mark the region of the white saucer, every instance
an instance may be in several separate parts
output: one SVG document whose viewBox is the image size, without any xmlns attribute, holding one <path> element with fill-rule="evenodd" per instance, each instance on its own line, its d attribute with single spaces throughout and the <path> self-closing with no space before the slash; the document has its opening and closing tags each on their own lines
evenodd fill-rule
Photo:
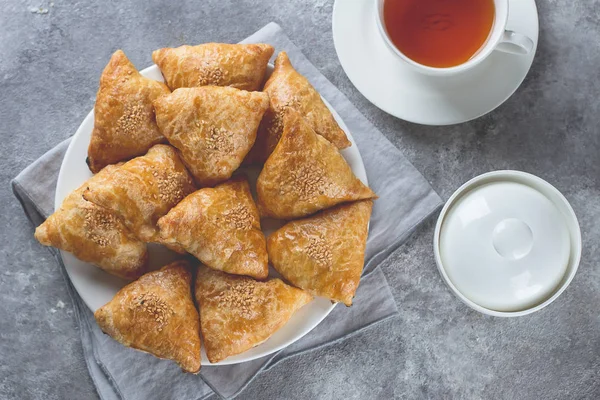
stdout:
<svg viewBox="0 0 600 400">
<path fill-rule="evenodd" d="M 335 0 L 332 22 L 334 44 L 342 67 L 353 84 L 370 102 L 389 114 L 408 121 L 428 125 L 447 125 L 465 122 L 479 117 L 495 109 L 507 100 L 520 86 L 532 65 L 538 41 L 538 18 L 535 0 L 510 0 L 507 29 L 526 35 L 534 41 L 534 50 L 529 55 L 514 55 L 496 51 L 480 64 L 464 74 L 448 77 L 436 77 L 419 74 L 394 55 L 386 46 L 377 28 L 376 21 L 376 0 Z"/>
</svg>

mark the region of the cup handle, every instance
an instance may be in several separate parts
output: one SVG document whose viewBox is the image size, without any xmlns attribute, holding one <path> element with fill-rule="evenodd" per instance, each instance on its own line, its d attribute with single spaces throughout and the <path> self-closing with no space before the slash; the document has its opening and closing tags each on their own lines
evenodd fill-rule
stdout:
<svg viewBox="0 0 600 400">
<path fill-rule="evenodd" d="M 523 55 L 530 53 L 532 51 L 534 44 L 532 40 L 528 37 L 510 30 L 506 30 L 503 35 L 503 36 L 495 49 L 503 52 L 512 54 Z"/>
</svg>

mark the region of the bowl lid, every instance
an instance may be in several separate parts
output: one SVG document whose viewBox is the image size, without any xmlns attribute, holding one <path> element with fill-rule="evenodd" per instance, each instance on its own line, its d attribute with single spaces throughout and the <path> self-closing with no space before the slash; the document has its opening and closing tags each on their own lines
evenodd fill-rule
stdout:
<svg viewBox="0 0 600 400">
<path fill-rule="evenodd" d="M 574 214 L 565 198 L 550 184 L 532 175 L 516 171 L 496 171 L 478 177 L 466 183 L 454 194 L 443 209 L 438 222 L 435 240 L 436 261 L 451 288 L 473 303 L 486 309 L 501 312 L 512 312 L 525 310 L 542 303 L 553 295 L 563 282 L 573 255 L 579 252 L 577 238 L 571 238 L 574 225 L 579 235 L 579 228 Z"/>
</svg>

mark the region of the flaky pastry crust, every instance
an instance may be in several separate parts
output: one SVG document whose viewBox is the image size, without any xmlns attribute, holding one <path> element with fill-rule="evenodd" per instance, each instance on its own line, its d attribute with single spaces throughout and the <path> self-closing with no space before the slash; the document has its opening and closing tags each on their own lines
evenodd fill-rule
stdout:
<svg viewBox="0 0 600 400">
<path fill-rule="evenodd" d="M 287 109 L 292 109 L 305 119 L 310 127 L 318 134 L 322 136 L 335 145 L 339 149 L 348 148 L 351 144 L 344 131 L 340 127 L 319 94 L 305 77 L 295 70 L 285 52 L 280 52 L 276 58 L 274 71 L 266 83 L 263 90 L 270 96 L 270 106 L 259 128 L 255 145 L 249 154 L 245 163 L 250 164 L 259 164 L 264 163 L 277 144 L 283 132 L 283 123 L 284 115 Z"/>
<path fill-rule="evenodd" d="M 170 93 L 166 85 L 142 76 L 121 50 L 117 50 L 112 56 L 101 76 L 99 88 L 94 109 L 94 126 L 88 150 L 87 164 L 92 172 L 97 173 L 107 165 L 130 159 L 144 154 L 154 145 L 165 141 L 164 136 L 159 132 L 155 117 L 152 101 L 162 95 Z"/>
<path fill-rule="evenodd" d="M 247 180 L 243 177 L 236 177 L 213 188 L 200 189 L 188 196 L 158 221 L 161 242 L 169 246 L 181 247 L 212 268 L 233 274 L 246 275 L 262 280 L 268 276 L 268 263 L 265 237 L 261 230 L 259 213 L 253 200 Z"/>
<path fill-rule="evenodd" d="M 183 87 L 212 86 L 229 86 L 239 89 L 251 91 L 259 90 L 264 78 L 268 62 L 274 51 L 273 47 L 267 44 L 237 44 L 208 43 L 194 46 L 183 45 L 177 48 L 164 48 L 154 51 L 152 55 L 153 60 L 159 67 L 167 84 L 171 90 Z"/>
<path fill-rule="evenodd" d="M 268 96 L 261 92 L 250 92 L 227 87 L 206 86 L 206 87 L 176 89 L 172 94 L 159 98 L 155 102 L 157 121 L 161 131 L 168 139 L 171 144 L 177 148 L 182 159 L 200 186 L 211 186 L 229 179 L 241 163 L 254 143 L 258 126 L 264 113 L 268 107 Z"/>
<path fill-rule="evenodd" d="M 248 277 L 230 275 L 201 265 L 198 270 L 196 281 L 195 295 L 200 310 L 201 330 L 208 359 L 213 363 L 243 352 L 263 342 L 284 325 L 297 310 L 312 300 L 312 296 L 304 291 L 287 285 L 277 278 L 264 282 L 260 282 Z"/>
<path fill-rule="evenodd" d="M 344 202 L 373 198 L 377 196 L 356 177 L 336 147 L 321 136 L 316 134 L 304 120 L 294 110 L 288 110 L 284 117 L 284 131 L 283 136 L 265 164 L 257 180 L 258 205 L 261 215 L 283 219 L 294 219 L 303 217 Z"/>
<path fill-rule="evenodd" d="M 157 221 L 186 196 L 196 190 L 192 179 L 173 147 L 160 144 L 151 148 L 146 155 L 131 160 L 105 174 L 101 178 L 89 183 L 83 195 L 86 200 L 106 208 L 114 212 L 137 237 L 146 242 L 155 242 L 158 238 Z"/>
<path fill-rule="evenodd" d="M 147 246 L 134 235 L 112 211 L 87 201 L 83 197 L 83 193 L 89 184 L 93 184 L 108 175 L 117 166 L 108 166 L 67 196 L 59 209 L 46 219 L 35 231 L 35 237 L 41 244 L 58 248 L 71 253 L 80 260 L 94 264 L 109 273 L 127 279 L 134 279 L 140 276 L 146 271 L 147 263 Z"/>
<path fill-rule="evenodd" d="M 358 287 L 364 264 L 364 256 L 368 232 L 368 227 L 373 201 L 364 200 L 337 206 L 318 213 L 311 217 L 289 222 L 271 235 L 268 239 L 269 260 L 277 271 L 290 283 L 309 292 L 314 295 L 326 297 L 336 302 L 341 302 L 350 307 L 352 300 Z"/>
<path fill-rule="evenodd" d="M 196 373 L 200 370 L 201 358 L 200 354 L 199 315 L 194 305 L 191 290 L 192 277 L 189 263 L 185 261 L 176 261 L 157 271 L 147 273 L 137 280 L 123 287 L 112 300 L 94 313 L 95 318 L 101 330 L 123 345 L 150 353 L 157 357 L 175 361 L 185 372 Z"/>
</svg>

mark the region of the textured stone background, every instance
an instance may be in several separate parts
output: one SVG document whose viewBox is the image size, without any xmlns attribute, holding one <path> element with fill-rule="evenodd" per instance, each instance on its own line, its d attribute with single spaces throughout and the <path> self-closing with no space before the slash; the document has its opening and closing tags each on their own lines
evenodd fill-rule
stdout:
<svg viewBox="0 0 600 400">
<path fill-rule="evenodd" d="M 575 399 L 600 397 L 600 246 L 600 135 L 598 128 L 600 105 L 600 0 L 538 0 L 541 30 L 538 52 L 532 71 L 519 91 L 499 109 L 476 121 L 452 127 L 424 127 L 400 121 L 376 109 L 350 84 L 336 57 L 331 34 L 332 1 L 218 0 L 186 1 L 100 1 L 92 2 L 25 0 L 0 0 L 0 199 L 1 203 L 0 332 L 0 398 L 84 399 L 97 397 L 83 360 L 76 323 L 62 278 L 49 253 L 32 239 L 32 229 L 9 190 L 9 180 L 47 150 L 72 134 L 93 105 L 99 75 L 113 50 L 123 48 L 138 68 L 151 65 L 151 50 L 159 47 L 210 41 L 238 41 L 271 21 L 277 21 L 310 60 L 385 134 L 405 153 L 445 199 L 464 181 L 486 171 L 509 168 L 531 172 L 551 182 L 568 197 L 580 220 L 584 243 L 582 263 L 573 283 L 557 302 L 532 316 L 515 319 L 489 318 L 468 309 L 447 290 L 435 267 L 431 247 L 433 222 L 429 222 L 385 263 L 384 269 L 400 309 L 400 316 L 338 345 L 288 360 L 255 380 L 239 398 L 337 399 L 398 398 Z M 39 6 L 49 11 L 44 14 L 30 12 Z"/>
</svg>

